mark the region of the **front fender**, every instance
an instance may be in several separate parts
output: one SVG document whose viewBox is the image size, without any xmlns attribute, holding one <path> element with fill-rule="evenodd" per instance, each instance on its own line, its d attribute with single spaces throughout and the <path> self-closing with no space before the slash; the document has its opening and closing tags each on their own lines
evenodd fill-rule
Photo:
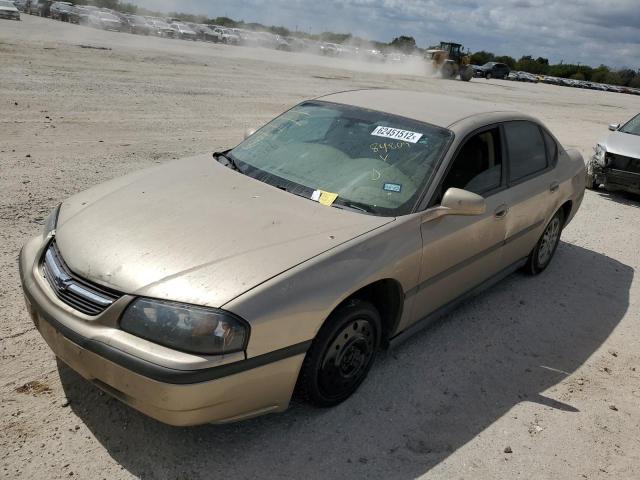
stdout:
<svg viewBox="0 0 640 480">
<path fill-rule="evenodd" d="M 328 316 L 342 301 L 358 290 L 380 280 L 392 279 L 399 283 L 404 293 L 417 284 L 422 246 L 419 227 L 419 215 L 410 215 L 389 223 L 297 266 L 258 286 L 221 307 L 239 315 L 251 324 L 251 334 L 247 350 L 247 357 L 259 355 L 313 339 Z M 403 315 L 410 315 L 410 305 L 404 304 Z"/>
</svg>

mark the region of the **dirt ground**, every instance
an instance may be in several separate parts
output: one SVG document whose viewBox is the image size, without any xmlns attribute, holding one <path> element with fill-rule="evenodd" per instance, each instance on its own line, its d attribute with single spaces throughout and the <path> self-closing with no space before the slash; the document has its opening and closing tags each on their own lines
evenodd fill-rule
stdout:
<svg viewBox="0 0 640 480">
<path fill-rule="evenodd" d="M 23 22 L 0 22 L 0 478 L 68 478 L 91 479 L 315 478 L 544 479 L 640 479 L 640 281 L 635 274 L 640 265 L 640 197 L 587 191 L 581 211 L 567 229 L 551 267 L 536 279 L 515 274 L 451 314 L 446 320 L 380 357 L 360 391 L 351 399 L 330 411 L 295 403 L 287 412 L 231 425 L 175 428 L 155 422 L 105 395 L 57 361 L 31 323 L 24 307 L 16 263 L 21 243 L 39 232 L 44 219 L 55 205 L 68 196 L 107 179 L 172 159 L 238 144 L 245 129 L 256 126 L 303 99 L 335 91 L 366 87 L 397 87 L 499 102 L 540 117 L 567 147 L 576 147 L 586 156 L 607 131 L 607 123 L 620 122 L 640 111 L 640 97 L 533 84 L 478 80 L 467 83 L 427 78 L 421 65 L 400 66 L 360 65 L 308 55 L 109 33 L 23 15 Z"/>
</svg>

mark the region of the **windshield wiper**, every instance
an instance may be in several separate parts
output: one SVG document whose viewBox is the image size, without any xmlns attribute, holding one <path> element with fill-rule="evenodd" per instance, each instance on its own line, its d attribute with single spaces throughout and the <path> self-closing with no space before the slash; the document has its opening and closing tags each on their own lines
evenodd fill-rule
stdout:
<svg viewBox="0 0 640 480">
<path fill-rule="evenodd" d="M 343 209 L 345 208 L 364 212 L 369 213 L 375 214 L 377 213 L 375 209 L 369 205 L 363 203 L 340 199 L 339 203 L 333 203 L 332 206 L 338 208 Z"/>
<path fill-rule="evenodd" d="M 224 152 L 214 152 L 213 157 L 220 163 L 234 170 L 241 172 L 241 170 L 238 164 L 234 158 L 230 155 L 229 155 Z M 220 160 L 222 158 L 227 162 L 221 162 Z"/>
</svg>

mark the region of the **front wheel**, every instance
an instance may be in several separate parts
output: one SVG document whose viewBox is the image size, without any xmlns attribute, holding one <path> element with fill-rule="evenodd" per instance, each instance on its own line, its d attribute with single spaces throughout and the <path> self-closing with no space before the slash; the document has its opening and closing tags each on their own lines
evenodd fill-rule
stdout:
<svg viewBox="0 0 640 480">
<path fill-rule="evenodd" d="M 552 218 L 547 225 L 542 235 L 534 248 L 530 254 L 524 267 L 526 272 L 532 275 L 536 275 L 545 270 L 550 263 L 558 246 L 565 218 L 563 210 L 559 210 Z"/>
<path fill-rule="evenodd" d="M 463 67 L 460 72 L 460 79 L 463 81 L 470 81 L 473 76 L 473 70 L 472 68 L 467 66 L 468 67 Z"/>
<path fill-rule="evenodd" d="M 492 74 L 489 72 L 487 72 L 485 76 L 486 79 L 489 80 L 492 78 Z"/>
<path fill-rule="evenodd" d="M 380 342 L 381 332 L 381 319 L 377 310 L 371 303 L 360 300 L 353 300 L 335 310 L 330 316 L 320 330 L 306 356 L 300 372 L 296 388 L 298 394 L 304 399 L 317 406 L 328 407 L 339 404 L 354 393 L 366 377 L 373 363 Z"/>
<path fill-rule="evenodd" d="M 454 78 L 455 74 L 455 70 L 453 66 L 449 63 L 444 63 L 442 66 L 441 70 L 442 74 L 442 77 L 446 79 L 450 79 Z"/>
</svg>

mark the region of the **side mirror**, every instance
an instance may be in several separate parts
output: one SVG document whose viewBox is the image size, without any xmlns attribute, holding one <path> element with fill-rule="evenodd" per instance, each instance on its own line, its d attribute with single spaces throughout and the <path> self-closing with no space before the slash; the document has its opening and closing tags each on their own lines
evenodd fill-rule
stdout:
<svg viewBox="0 0 640 480">
<path fill-rule="evenodd" d="M 617 131 L 619 129 L 620 125 L 621 124 L 610 124 L 608 127 L 610 131 Z"/>
<path fill-rule="evenodd" d="M 479 195 L 462 189 L 454 188 L 449 188 L 444 195 L 440 206 L 449 210 L 448 215 L 480 215 L 486 212 L 486 203 L 484 198 Z"/>
<path fill-rule="evenodd" d="M 247 130 L 246 128 L 244 135 L 244 139 L 246 139 L 252 135 L 256 132 L 256 129 L 248 128 Z"/>
<path fill-rule="evenodd" d="M 432 208 L 426 211 L 423 220 L 424 222 L 448 215 L 463 215 L 468 216 L 485 214 L 486 208 L 486 201 L 482 196 L 462 189 L 454 188 L 449 188 L 444 195 L 440 206 Z"/>
</svg>

